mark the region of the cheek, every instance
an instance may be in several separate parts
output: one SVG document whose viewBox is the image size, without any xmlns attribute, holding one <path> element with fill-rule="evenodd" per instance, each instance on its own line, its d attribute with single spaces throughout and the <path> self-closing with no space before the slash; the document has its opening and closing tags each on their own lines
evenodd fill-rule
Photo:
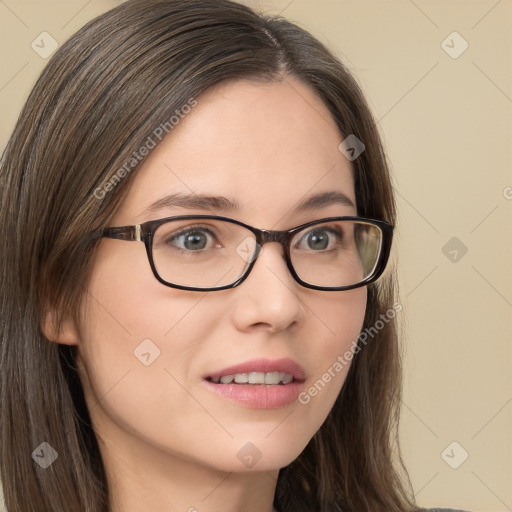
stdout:
<svg viewBox="0 0 512 512">
<path fill-rule="evenodd" d="M 311 346 L 318 357 L 311 359 L 317 361 L 316 371 L 326 370 L 336 359 L 340 355 L 350 348 L 352 343 L 356 341 L 358 336 L 362 329 L 366 310 L 367 296 L 366 286 L 352 290 L 341 292 L 333 292 L 333 296 L 324 296 L 311 301 L 309 306 L 310 312 L 317 320 L 315 324 L 317 337 L 321 339 L 316 343 L 312 342 Z"/>
<path fill-rule="evenodd" d="M 83 321 L 79 351 L 80 375 L 95 429 L 100 438 L 121 440 L 128 434 L 162 450 L 178 451 L 190 441 L 190 435 L 197 435 L 192 425 L 204 425 L 208 418 L 204 410 L 186 390 L 190 365 L 207 330 L 219 318 L 201 305 L 202 294 L 192 294 L 162 286 L 153 276 L 146 260 L 144 265 L 127 267 L 120 257 L 117 263 L 111 264 L 110 259 L 95 266 L 82 312 Z M 224 433 L 215 431 L 219 438 Z M 211 444 L 219 441 L 213 437 Z"/>
<path fill-rule="evenodd" d="M 307 346 L 307 353 L 304 358 L 312 362 L 311 372 L 306 382 L 306 388 L 299 398 L 299 403 L 309 410 L 309 416 L 316 419 L 312 427 L 311 436 L 328 415 L 344 383 L 351 364 L 357 339 L 362 329 L 366 310 L 367 294 L 366 288 L 362 287 L 354 290 L 342 292 L 336 297 L 326 297 L 323 301 L 317 300 L 311 303 L 311 313 L 317 317 L 316 328 L 311 336 L 312 342 Z"/>
<path fill-rule="evenodd" d="M 186 369 L 195 344 L 199 343 L 211 322 L 218 320 L 207 308 L 200 308 L 202 294 L 193 294 L 163 286 L 154 278 L 142 243 L 116 241 L 119 247 L 108 246 L 108 251 L 99 249 L 96 256 L 87 294 L 82 307 L 81 343 L 79 349 L 84 386 L 84 390 L 89 389 L 89 396 L 95 402 L 109 395 L 102 405 L 113 404 L 121 411 L 131 411 L 136 404 L 147 404 L 147 412 L 153 411 L 158 415 L 161 411 L 165 400 L 171 413 L 181 404 L 168 400 L 172 393 L 179 390 L 179 385 L 172 377 L 179 366 Z M 193 315 L 201 309 L 201 322 Z"/>
<path fill-rule="evenodd" d="M 192 293 L 164 286 L 153 276 L 143 243 L 116 241 L 108 241 L 111 245 L 107 247 L 100 247 L 96 256 L 87 294 L 83 316 L 88 319 L 85 327 L 91 345 L 95 345 L 98 350 L 107 350 L 97 345 L 108 345 L 108 350 L 117 353 L 121 361 L 127 358 L 134 359 L 134 351 L 144 340 L 149 339 L 161 349 L 172 340 L 184 339 L 182 335 L 188 329 L 194 331 L 197 324 L 190 321 L 194 310 L 204 297 L 202 293 Z M 203 318 L 208 322 L 207 312 L 203 312 Z"/>
</svg>

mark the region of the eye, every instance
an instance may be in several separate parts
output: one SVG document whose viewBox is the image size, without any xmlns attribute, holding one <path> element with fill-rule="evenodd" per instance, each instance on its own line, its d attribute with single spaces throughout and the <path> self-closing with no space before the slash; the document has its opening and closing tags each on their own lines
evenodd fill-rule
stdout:
<svg viewBox="0 0 512 512">
<path fill-rule="evenodd" d="M 212 248 L 211 245 L 216 238 L 212 231 L 210 229 L 199 227 L 188 227 L 176 233 L 169 235 L 166 240 L 166 244 L 181 250 L 195 252 L 203 251 Z"/>
<path fill-rule="evenodd" d="M 306 250 L 312 250 L 316 252 L 323 251 L 334 248 L 335 245 L 341 245 L 343 238 L 342 230 L 324 226 L 317 227 L 309 231 L 303 236 L 299 242 L 299 249 Z"/>
</svg>

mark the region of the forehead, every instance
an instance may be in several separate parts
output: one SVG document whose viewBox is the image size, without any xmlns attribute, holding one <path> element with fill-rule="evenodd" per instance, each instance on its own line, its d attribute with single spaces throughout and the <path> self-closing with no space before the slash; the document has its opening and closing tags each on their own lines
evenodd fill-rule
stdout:
<svg viewBox="0 0 512 512">
<path fill-rule="evenodd" d="M 138 222 L 154 218 L 157 212 L 149 206 L 168 194 L 202 194 L 235 199 L 238 206 L 236 218 L 254 221 L 266 218 L 266 222 L 285 217 L 297 205 L 312 195 L 328 191 L 342 193 L 356 205 L 351 164 L 337 148 L 343 138 L 326 106 L 308 86 L 293 78 L 287 77 L 280 82 L 264 83 L 237 81 L 219 84 L 197 98 L 197 104 L 169 133 L 147 158 L 137 173 L 118 214 L 119 221 Z M 355 208 L 346 203 L 345 210 L 336 210 L 341 214 L 355 214 Z M 181 214 L 176 209 L 169 214 Z M 148 210 L 154 215 L 148 217 Z"/>
</svg>

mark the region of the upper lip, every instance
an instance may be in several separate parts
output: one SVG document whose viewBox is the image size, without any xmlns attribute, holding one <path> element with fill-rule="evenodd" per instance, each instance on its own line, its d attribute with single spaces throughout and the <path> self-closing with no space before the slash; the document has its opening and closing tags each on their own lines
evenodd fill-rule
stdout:
<svg viewBox="0 0 512 512">
<path fill-rule="evenodd" d="M 305 371 L 299 364 L 290 358 L 274 359 L 261 358 L 234 365 L 208 374 L 205 378 L 211 378 L 216 379 L 228 375 L 232 375 L 240 373 L 261 372 L 267 373 L 274 372 L 280 372 L 292 375 L 295 381 L 305 381 Z"/>
</svg>

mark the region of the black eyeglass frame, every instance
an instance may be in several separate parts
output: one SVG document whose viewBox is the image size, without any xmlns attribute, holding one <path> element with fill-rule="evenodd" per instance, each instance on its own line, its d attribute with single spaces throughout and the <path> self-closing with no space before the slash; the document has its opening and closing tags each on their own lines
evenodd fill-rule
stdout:
<svg viewBox="0 0 512 512">
<path fill-rule="evenodd" d="M 377 280 L 382 274 L 388 262 L 393 235 L 394 226 L 384 221 L 375 219 L 356 216 L 343 216 L 329 217 L 308 222 L 287 230 L 280 231 L 259 229 L 237 220 L 222 216 L 206 215 L 182 215 L 163 218 L 129 226 L 109 227 L 102 230 L 101 237 L 129 241 L 142 241 L 145 245 L 148 258 L 153 274 L 158 281 L 167 286 L 179 289 L 193 291 L 214 291 L 234 288 L 239 285 L 247 278 L 255 263 L 261 251 L 261 247 L 267 242 L 278 242 L 283 246 L 287 267 L 294 278 L 298 283 L 307 288 L 324 291 L 344 291 L 367 285 Z M 257 244 L 251 262 L 245 271 L 234 283 L 217 287 L 200 288 L 175 284 L 165 281 L 158 273 L 153 260 L 153 235 L 159 226 L 173 220 L 187 220 L 190 219 L 209 219 L 225 221 L 244 227 L 255 235 Z M 382 244 L 379 257 L 373 271 L 369 276 L 359 283 L 352 285 L 337 287 L 325 287 L 311 284 L 301 280 L 293 267 L 290 255 L 290 246 L 293 235 L 297 232 L 314 225 L 338 220 L 357 221 L 372 224 L 378 227 L 382 234 Z"/>
</svg>

